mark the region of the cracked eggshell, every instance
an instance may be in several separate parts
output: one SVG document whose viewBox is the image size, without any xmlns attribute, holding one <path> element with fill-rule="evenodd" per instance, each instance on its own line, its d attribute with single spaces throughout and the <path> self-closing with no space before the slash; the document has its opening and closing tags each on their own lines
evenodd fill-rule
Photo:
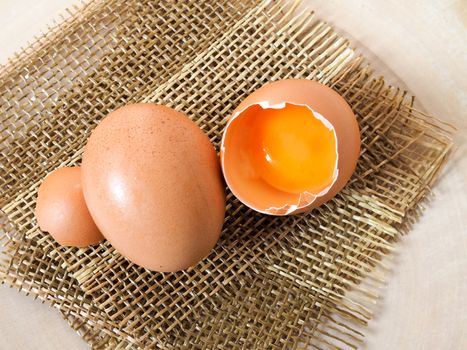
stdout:
<svg viewBox="0 0 467 350">
<path fill-rule="evenodd" d="M 235 110 L 224 131 L 220 153 L 222 170 L 227 184 L 235 196 L 246 205 L 255 210 L 266 214 L 277 215 L 287 215 L 305 212 L 317 207 L 334 197 L 346 184 L 355 170 L 360 151 L 360 136 L 358 123 L 352 110 L 343 97 L 332 89 L 320 83 L 303 79 L 288 79 L 273 82 L 263 86 L 245 98 Z M 253 176 L 253 174 L 239 174 L 239 163 L 247 164 L 250 160 L 235 153 L 235 142 L 228 140 L 235 134 L 241 135 L 242 138 L 255 137 L 248 134 L 247 130 L 242 130 L 233 123 L 237 118 L 241 118 L 246 112 L 250 113 L 253 109 L 284 108 L 287 104 L 306 106 L 313 112 L 314 117 L 323 122 L 325 126 L 333 129 L 337 144 L 336 166 L 332 184 L 318 194 L 306 193 L 300 194 L 298 198 L 293 194 L 283 192 L 269 186 L 263 182 L 257 181 L 248 190 L 244 183 L 244 177 Z M 269 203 L 266 207 L 264 203 Z"/>
<path fill-rule="evenodd" d="M 220 236 L 225 214 L 225 186 L 222 179 L 218 157 L 207 135 L 185 115 L 165 106 L 150 104 L 133 104 L 117 109 L 104 118 L 90 136 L 83 155 L 82 168 L 83 192 L 91 214 L 102 233 L 117 251 L 136 264 L 154 271 L 169 272 L 185 269 L 196 264 L 208 255 Z"/>
</svg>

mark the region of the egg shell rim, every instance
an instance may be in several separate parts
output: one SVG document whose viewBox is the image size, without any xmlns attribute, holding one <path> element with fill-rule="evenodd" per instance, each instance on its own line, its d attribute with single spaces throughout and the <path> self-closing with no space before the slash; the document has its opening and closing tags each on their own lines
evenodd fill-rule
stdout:
<svg viewBox="0 0 467 350">
<path fill-rule="evenodd" d="M 271 104 L 267 101 L 261 101 L 259 102 L 252 103 L 239 110 L 234 112 L 232 116 L 228 121 L 224 129 L 220 146 L 220 159 L 221 167 L 224 179 L 228 187 L 237 199 L 238 199 L 246 206 L 262 214 L 280 216 L 284 216 L 293 214 L 309 206 L 319 198 L 328 193 L 337 181 L 339 173 L 339 151 L 338 153 L 339 143 L 338 138 L 333 124 L 321 114 L 313 110 L 309 105 L 301 103 L 296 103 L 288 101 L 284 101 L 276 104 Z M 296 106 L 305 107 L 312 113 L 313 117 L 322 122 L 325 127 L 333 132 L 335 143 L 336 157 L 332 182 L 318 194 L 314 194 L 306 191 L 300 193 L 298 200 L 298 204 L 304 195 L 311 195 L 313 199 L 300 206 L 297 204 L 286 204 L 282 207 L 278 208 L 274 207 L 270 207 L 266 209 L 259 209 L 252 205 L 251 205 L 236 192 L 230 185 L 225 169 L 224 163 L 225 149 L 225 141 L 228 129 L 231 123 L 249 108 L 259 105 L 263 110 L 268 109 L 285 109 L 287 104 Z"/>
</svg>

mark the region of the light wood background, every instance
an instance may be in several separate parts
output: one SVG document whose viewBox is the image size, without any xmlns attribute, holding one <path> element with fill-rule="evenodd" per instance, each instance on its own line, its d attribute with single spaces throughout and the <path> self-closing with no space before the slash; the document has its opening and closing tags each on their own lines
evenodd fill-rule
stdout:
<svg viewBox="0 0 467 350">
<path fill-rule="evenodd" d="M 419 107 L 460 128 L 455 138 L 456 148 L 453 157 L 433 191 L 433 197 L 422 217 L 409 234 L 398 244 L 395 255 L 388 261 L 392 269 L 376 309 L 376 314 L 367 331 L 367 339 L 362 349 L 368 350 L 411 349 L 467 350 L 467 0 L 303 0 L 302 7 L 314 8 L 318 16 L 330 22 L 342 33 L 351 39 L 354 46 L 367 56 L 377 70 L 391 81 L 403 86 L 417 96 Z M 0 286 L 0 350 L 7 349 L 29 350 L 87 349 L 86 344 L 69 328 L 56 311 L 14 290 Z M 68 7 L 79 2 L 76 0 L 1 0 L 0 5 L 0 64 L 6 62 L 8 57 L 42 31 Z"/>
</svg>

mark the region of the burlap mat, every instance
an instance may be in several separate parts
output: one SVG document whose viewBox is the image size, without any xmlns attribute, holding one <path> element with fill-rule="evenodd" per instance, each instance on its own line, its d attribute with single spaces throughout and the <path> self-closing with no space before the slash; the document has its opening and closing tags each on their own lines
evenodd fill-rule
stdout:
<svg viewBox="0 0 467 350">
<path fill-rule="evenodd" d="M 94 349 L 177 348 L 271 349 L 276 348 L 356 348 L 361 343 L 383 276 L 374 271 L 382 268 L 381 260 L 416 216 L 420 201 L 426 196 L 451 147 L 448 127 L 412 108 L 414 98 L 376 78 L 365 62 L 328 24 L 315 19 L 311 13 L 295 14 L 294 6 L 275 1 L 199 1 L 177 2 L 131 0 L 110 2 L 93 1 L 74 11 L 64 22 L 33 43 L 0 70 L 1 166 L 1 227 L 4 250 L 0 267 L 0 281 L 53 304 Z M 243 98 L 268 81 L 292 77 L 312 79 L 325 83 L 343 95 L 355 111 L 361 128 L 362 150 L 356 173 L 342 192 L 332 201 L 310 213 L 291 217 L 271 217 L 252 212 L 229 194 L 223 235 L 212 254 L 193 268 L 177 273 L 152 273 L 127 262 L 106 243 L 88 249 L 62 248 L 39 230 L 33 214 L 37 189 L 43 176 L 59 166 L 79 164 L 83 147 L 92 128 L 109 112 L 129 102 L 146 101 L 166 104 L 189 115 L 209 136 L 217 148 L 227 118 Z"/>
</svg>

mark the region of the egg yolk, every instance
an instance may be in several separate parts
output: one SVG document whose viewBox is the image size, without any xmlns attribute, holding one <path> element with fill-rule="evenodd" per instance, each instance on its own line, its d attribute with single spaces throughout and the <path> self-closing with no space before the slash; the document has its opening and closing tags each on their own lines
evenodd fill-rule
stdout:
<svg viewBox="0 0 467 350">
<path fill-rule="evenodd" d="M 259 176 L 270 185 L 284 192 L 295 193 L 311 192 L 316 195 L 332 183 L 337 158 L 335 133 L 320 120 L 314 117 L 313 112 L 305 106 L 287 104 L 283 109 L 264 109 L 256 117 L 254 123 L 256 137 L 251 152 L 252 161 Z"/>
</svg>

